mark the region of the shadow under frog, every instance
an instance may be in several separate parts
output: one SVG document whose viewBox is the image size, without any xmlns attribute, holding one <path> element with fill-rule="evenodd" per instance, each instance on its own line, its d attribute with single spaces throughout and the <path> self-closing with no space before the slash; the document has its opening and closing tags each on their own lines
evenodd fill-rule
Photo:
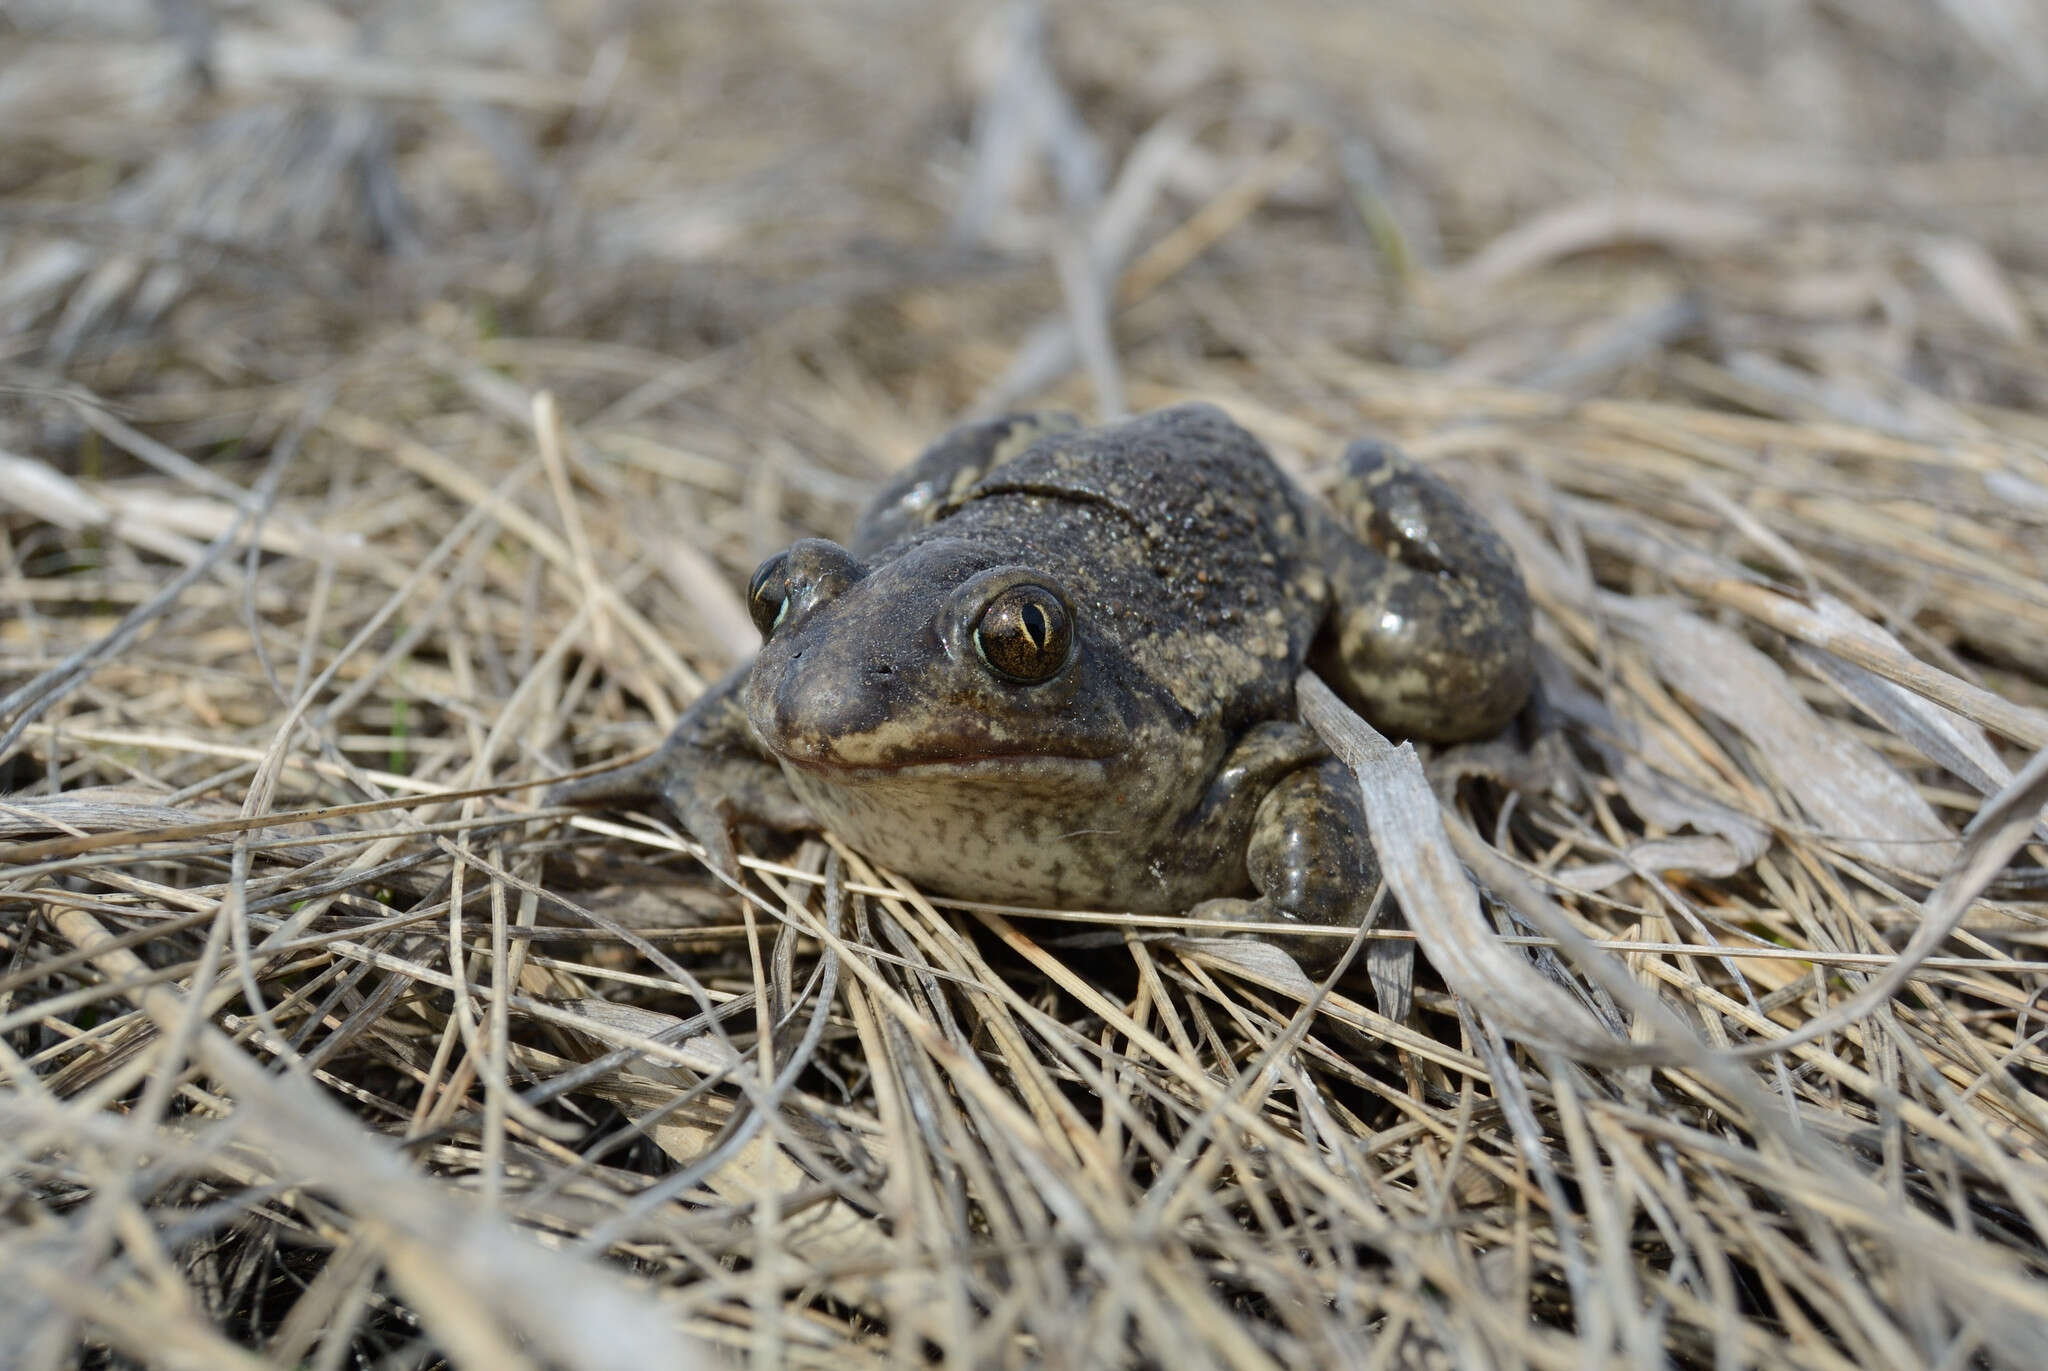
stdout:
<svg viewBox="0 0 2048 1371">
<path fill-rule="evenodd" d="M 1059 907 L 1354 925 L 1366 920 L 1379 877 L 1355 780 L 1296 716 L 1294 679 L 1311 664 L 1374 725 L 1396 735 L 1449 743 L 1499 730 L 1524 704 L 1533 674 L 1529 600 L 1503 542 L 1452 489 L 1379 444 L 1357 443 L 1345 454 L 1327 507 L 1291 485 L 1255 438 L 1212 405 L 1184 405 L 1092 430 L 1062 415 L 1015 415 L 955 429 L 877 496 L 847 546 L 806 538 L 759 567 L 747 595 L 765 642 L 753 661 L 704 694 L 647 761 L 559 788 L 551 798 L 585 803 L 657 792 L 719 867 L 734 871 L 733 825 L 830 829 L 858 850 L 932 891 L 965 899 Z M 1286 940 L 1307 961 L 1341 943 Z"/>
</svg>

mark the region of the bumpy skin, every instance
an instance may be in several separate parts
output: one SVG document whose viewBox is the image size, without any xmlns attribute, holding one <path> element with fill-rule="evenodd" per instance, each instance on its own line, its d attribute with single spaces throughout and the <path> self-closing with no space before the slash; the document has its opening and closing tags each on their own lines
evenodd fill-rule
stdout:
<svg viewBox="0 0 2048 1371">
<path fill-rule="evenodd" d="M 1347 452 L 1331 512 L 1292 487 L 1253 437 L 1212 406 L 1186 405 L 1089 431 L 1063 416 L 1013 416 L 955 430 L 880 495 L 846 548 L 807 538 L 766 572 L 780 616 L 753 663 L 705 694 L 648 762 L 559 792 L 579 801 L 655 790 L 728 869 L 733 822 L 826 826 L 870 856 L 933 890 L 967 899 L 1169 913 L 1196 906 L 1222 918 L 1359 924 L 1378 881 L 1354 781 L 1296 718 L 1293 680 L 1310 660 L 1378 727 L 1443 742 L 1497 731 L 1521 707 L 1531 681 L 1529 607 L 1519 578 L 1501 542 L 1448 487 L 1375 445 Z M 1065 625 L 1072 647 L 1046 679 L 1025 683 L 993 669 L 994 602 L 1020 593 Z"/>
</svg>

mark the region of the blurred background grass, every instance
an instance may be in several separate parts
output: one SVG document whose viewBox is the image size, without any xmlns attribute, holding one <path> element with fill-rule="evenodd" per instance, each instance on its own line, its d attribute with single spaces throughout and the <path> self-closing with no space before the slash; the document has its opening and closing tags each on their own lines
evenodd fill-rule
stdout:
<svg viewBox="0 0 2048 1371">
<path fill-rule="evenodd" d="M 1305 126 L 1318 140 L 1175 291 L 1118 322 L 1126 357 L 1221 352 L 1260 336 L 1478 379 L 1528 379 L 1584 334 L 1685 292 L 1699 307 L 1685 350 L 1714 363 L 1753 353 L 1821 382 L 1906 382 L 1942 399 L 2037 406 L 2047 20 L 2025 0 L 1736 0 L 1716 5 L 1600 3 L 1054 7 L 1045 12 L 988 6 L 452 3 L 412 5 L 13 2 L 0 90 L 8 235 L 0 278 L 9 360 L 115 389 L 274 383 L 314 375 L 408 327 L 627 343 L 690 359 L 737 346 L 787 356 L 808 346 L 849 358 L 896 409 L 918 404 L 903 441 L 986 394 L 1030 320 L 1061 308 L 1055 257 L 1062 231 L 1090 218 L 1147 132 L 1170 120 L 1186 138 L 1140 201 L 1128 251 L 1155 241 Z M 1588 227 L 1502 260 L 1481 250 L 1547 212 L 1633 194 L 1676 203 L 1652 225 Z"/>
</svg>

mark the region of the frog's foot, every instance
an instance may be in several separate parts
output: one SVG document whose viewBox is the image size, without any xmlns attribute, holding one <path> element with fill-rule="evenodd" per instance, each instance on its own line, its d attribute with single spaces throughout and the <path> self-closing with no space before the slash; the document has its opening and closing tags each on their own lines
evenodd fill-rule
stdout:
<svg viewBox="0 0 2048 1371">
<path fill-rule="evenodd" d="M 1328 975 L 1342 958 L 1348 943 L 1343 935 L 1275 932 L 1271 925 L 1308 922 L 1274 903 L 1268 896 L 1254 899 L 1223 897 L 1201 902 L 1190 911 L 1191 916 L 1208 922 L 1260 925 L 1245 929 L 1240 936 L 1269 943 L 1293 958 L 1306 973 L 1319 979 Z M 1349 971 L 1365 968 L 1380 1014 L 1395 1021 L 1405 1020 L 1410 1010 L 1416 945 L 1407 939 L 1369 938 L 1350 964 Z M 1400 923 L 1400 909 L 1389 901 L 1369 928 Z"/>
<path fill-rule="evenodd" d="M 1192 911 L 1199 917 L 1234 923 L 1325 925 L 1343 929 L 1370 927 L 1377 917 L 1373 904 L 1381 879 L 1356 781 L 1340 761 L 1329 758 L 1289 773 L 1264 797 L 1255 814 L 1245 858 L 1256 899 L 1212 899 Z M 1271 941 L 1295 958 L 1311 974 L 1325 974 L 1340 960 L 1348 943 L 1341 934 L 1288 933 L 1263 930 L 1246 934 Z"/>
<path fill-rule="evenodd" d="M 1329 497 L 1342 522 L 1322 540 L 1335 608 L 1316 664 L 1347 699 L 1377 726 L 1400 735 L 1449 743 L 1498 731 L 1521 709 L 1534 679 L 1530 600 L 1510 553 L 1498 534 L 1451 487 L 1381 443 L 1359 442 L 1347 450 Z"/>
<path fill-rule="evenodd" d="M 716 685 L 683 715 L 659 750 L 638 762 L 553 787 L 545 794 L 544 803 L 590 805 L 658 799 L 687 833 L 703 847 L 708 865 L 727 876 L 737 878 L 738 864 L 732 832 L 745 823 L 786 831 L 816 830 L 821 825 L 794 792 L 779 765 L 762 752 L 751 736 L 736 695 L 746 673 L 743 667 Z"/>
<path fill-rule="evenodd" d="M 546 807 L 569 806 L 587 807 L 643 800 L 660 794 L 667 752 L 663 749 L 640 760 L 553 785 L 543 792 L 540 803 Z"/>
<path fill-rule="evenodd" d="M 738 879 L 739 869 L 733 834 L 739 826 L 754 825 L 785 832 L 816 830 L 821 825 L 790 787 L 779 767 L 750 759 L 704 756 L 684 759 L 688 768 L 672 771 L 661 785 L 660 796 L 681 826 L 703 847 L 707 864 L 729 878 Z"/>
<path fill-rule="evenodd" d="M 792 791 L 778 767 L 747 757 L 734 758 L 689 749 L 667 749 L 629 767 L 557 786 L 546 793 L 546 803 L 586 805 L 657 798 L 687 834 L 703 847 L 707 864 L 724 875 L 737 878 L 739 870 L 733 834 L 738 827 L 750 824 L 783 831 L 801 831 L 819 828 L 816 819 Z"/>
<path fill-rule="evenodd" d="M 1238 934 L 1226 929 L 1218 932 L 1268 943 L 1291 956 L 1309 975 L 1327 975 L 1343 952 L 1345 938 L 1334 934 L 1292 933 L 1276 930 L 1275 925 L 1295 925 L 1314 922 L 1278 905 L 1268 896 L 1254 898 L 1220 897 L 1200 902 L 1189 911 L 1190 917 L 1207 923 L 1255 925 Z M 1206 934 L 1206 930 L 1190 928 L 1190 934 Z"/>
</svg>

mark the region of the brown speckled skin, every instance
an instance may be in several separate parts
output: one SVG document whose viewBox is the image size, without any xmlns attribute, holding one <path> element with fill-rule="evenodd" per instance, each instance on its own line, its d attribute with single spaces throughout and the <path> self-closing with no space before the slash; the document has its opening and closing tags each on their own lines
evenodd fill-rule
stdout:
<svg viewBox="0 0 2048 1371">
<path fill-rule="evenodd" d="M 706 694 L 647 763 L 567 790 L 563 798 L 605 798 L 657 787 L 688 828 L 730 866 L 729 824 L 743 818 L 785 827 L 822 823 L 864 853 L 935 891 L 965 898 L 1056 907 L 1179 912 L 1208 899 L 1219 916 L 1357 924 L 1378 882 L 1355 785 L 1296 717 L 1292 681 L 1311 659 L 1370 720 L 1396 734 L 1448 741 L 1498 730 L 1520 707 L 1530 685 L 1530 609 L 1501 542 L 1447 487 L 1377 446 L 1348 452 L 1331 511 L 1293 488 L 1255 439 L 1213 406 L 1187 405 L 1088 431 L 1061 416 L 1015 416 L 955 430 L 880 495 L 846 548 L 809 538 L 787 554 L 788 609 L 752 663 Z M 1052 589 L 1071 610 L 1074 646 L 1065 666 L 1043 683 L 1019 684 L 993 673 L 973 645 L 976 619 L 995 593 L 1023 582 Z"/>
</svg>

